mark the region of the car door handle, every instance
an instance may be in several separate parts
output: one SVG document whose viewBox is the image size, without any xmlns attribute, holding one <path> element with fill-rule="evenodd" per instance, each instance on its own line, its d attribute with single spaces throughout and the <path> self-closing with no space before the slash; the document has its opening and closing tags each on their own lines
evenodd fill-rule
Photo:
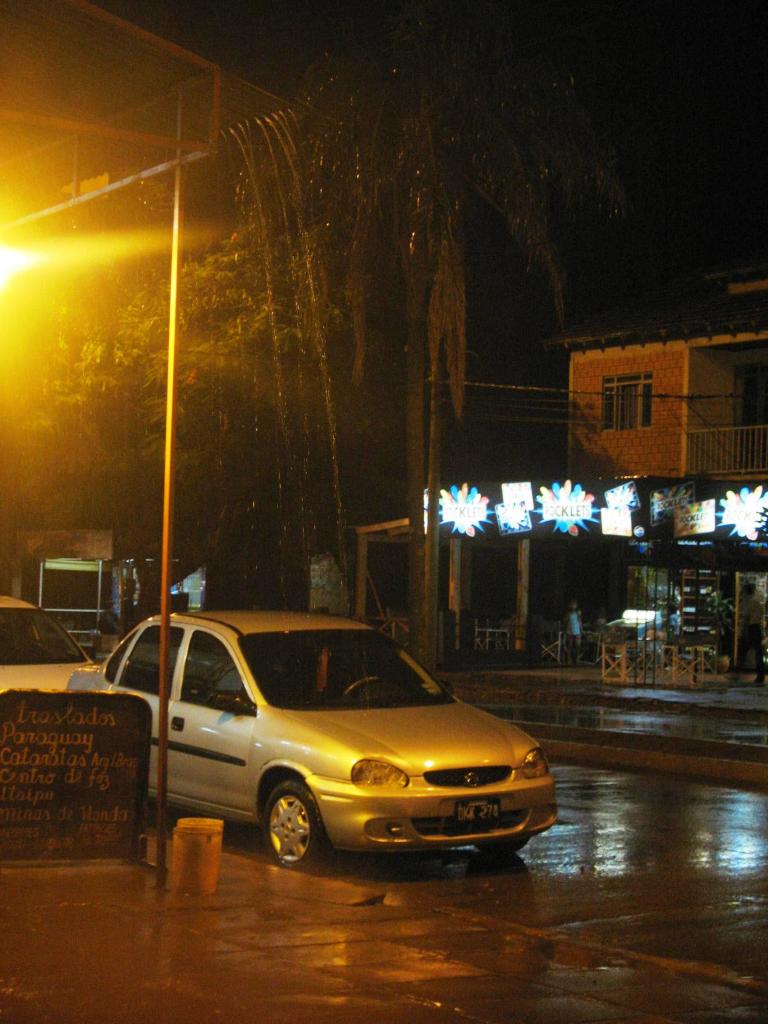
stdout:
<svg viewBox="0 0 768 1024">
<path fill-rule="evenodd" d="M 183 731 L 185 722 L 184 718 L 180 717 L 172 717 L 171 722 L 171 729 L 175 731 Z"/>
</svg>

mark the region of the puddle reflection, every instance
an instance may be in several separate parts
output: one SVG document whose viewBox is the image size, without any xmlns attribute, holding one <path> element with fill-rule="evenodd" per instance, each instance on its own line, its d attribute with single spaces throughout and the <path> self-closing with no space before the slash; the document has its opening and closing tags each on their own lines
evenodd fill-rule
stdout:
<svg viewBox="0 0 768 1024">
<path fill-rule="evenodd" d="M 660 735 L 762 746 L 768 745 L 768 727 L 759 723 L 719 717 L 711 717 L 659 711 L 633 711 L 619 708 L 601 707 L 520 704 L 512 706 L 483 705 L 484 709 L 502 718 L 516 722 L 550 724 L 623 732 L 646 732 Z"/>
<path fill-rule="evenodd" d="M 564 875 L 590 874 L 608 877 L 665 870 L 715 873 L 730 878 L 739 875 L 759 875 L 768 869 L 768 852 L 764 839 L 768 823 L 768 799 L 765 794 L 694 783 L 668 776 L 599 770 L 573 766 L 560 766 L 556 771 L 561 822 L 551 832 L 552 843 L 531 844 L 528 860 L 531 870 L 538 871 L 546 864 L 546 872 Z"/>
</svg>

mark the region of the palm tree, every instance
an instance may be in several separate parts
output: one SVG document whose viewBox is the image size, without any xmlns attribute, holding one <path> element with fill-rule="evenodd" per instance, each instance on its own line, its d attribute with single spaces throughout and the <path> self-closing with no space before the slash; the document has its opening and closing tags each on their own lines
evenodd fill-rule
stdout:
<svg viewBox="0 0 768 1024">
<path fill-rule="evenodd" d="M 433 660 L 437 522 L 438 430 L 441 382 L 446 376 L 455 415 L 462 414 L 466 345 L 465 229 L 480 204 L 494 209 L 529 262 L 546 272 L 557 316 L 562 316 L 564 277 L 551 226 L 553 218 L 588 196 L 598 196 L 613 212 L 622 202 L 610 165 L 570 84 L 544 59 L 525 55 L 518 49 L 514 5 L 497 0 L 405 0 L 384 45 L 354 57 L 331 57 L 308 78 L 304 95 L 310 217 L 315 224 L 326 224 L 348 251 L 347 287 L 356 344 L 356 373 L 362 371 L 366 334 L 366 304 L 374 265 L 387 253 L 397 255 L 403 288 L 407 378 L 406 402 L 408 510 L 412 526 L 409 589 L 412 648 L 429 663 Z M 430 455 L 429 515 L 426 536 L 418 527 L 423 518 L 427 449 Z M 425 416 L 427 373 L 430 381 L 430 416 Z"/>
</svg>

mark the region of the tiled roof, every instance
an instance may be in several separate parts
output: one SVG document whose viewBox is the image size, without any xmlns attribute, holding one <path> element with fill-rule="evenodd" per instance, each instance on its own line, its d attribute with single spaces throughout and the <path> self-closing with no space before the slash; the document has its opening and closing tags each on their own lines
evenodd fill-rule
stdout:
<svg viewBox="0 0 768 1024">
<path fill-rule="evenodd" d="M 679 282 L 660 294 L 573 325 L 547 340 L 547 345 L 569 348 L 590 348 L 678 340 L 719 335 L 756 334 L 768 332 L 768 265 L 709 273 L 691 281 Z M 763 290 L 757 285 L 757 281 L 765 281 L 767 286 Z M 733 292 L 728 290 L 751 287 L 755 289 Z"/>
</svg>

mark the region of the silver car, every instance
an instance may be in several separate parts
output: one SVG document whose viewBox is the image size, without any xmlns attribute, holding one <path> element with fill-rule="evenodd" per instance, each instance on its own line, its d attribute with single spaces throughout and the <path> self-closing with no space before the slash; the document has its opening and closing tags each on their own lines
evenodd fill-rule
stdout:
<svg viewBox="0 0 768 1024">
<path fill-rule="evenodd" d="M 0 596 L 0 689 L 66 689 L 73 670 L 90 665 L 90 659 L 70 635 L 48 612 L 37 606 L 16 598 Z"/>
<path fill-rule="evenodd" d="M 515 726 L 457 700 L 402 649 L 378 632 L 352 620 L 321 615 L 234 611 L 173 614 L 171 628 L 172 683 L 169 712 L 168 793 L 170 801 L 204 813 L 260 825 L 277 863 L 290 868 L 316 863 L 329 848 L 378 851 L 438 849 L 460 845 L 495 845 L 514 852 L 556 821 L 555 787 L 544 753 L 535 741 Z M 140 693 L 151 705 L 156 736 L 160 621 L 154 617 L 137 626 L 99 670 L 74 673 L 70 688 L 107 688 Z"/>
</svg>

